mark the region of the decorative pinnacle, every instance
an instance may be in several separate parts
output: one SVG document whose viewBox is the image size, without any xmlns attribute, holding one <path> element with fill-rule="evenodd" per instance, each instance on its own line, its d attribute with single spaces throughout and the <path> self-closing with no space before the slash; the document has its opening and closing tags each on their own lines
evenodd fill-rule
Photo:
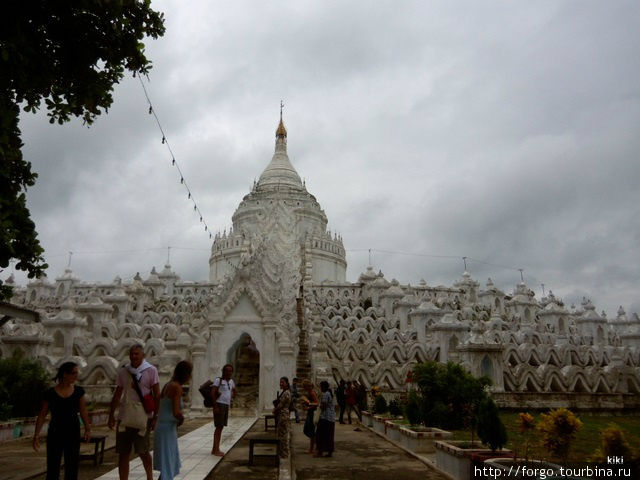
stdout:
<svg viewBox="0 0 640 480">
<path fill-rule="evenodd" d="M 280 106 L 280 120 L 276 133 L 276 137 L 287 137 L 287 132 L 284 126 L 282 117 L 283 113 L 284 104 L 282 100 L 281 99 Z"/>
</svg>

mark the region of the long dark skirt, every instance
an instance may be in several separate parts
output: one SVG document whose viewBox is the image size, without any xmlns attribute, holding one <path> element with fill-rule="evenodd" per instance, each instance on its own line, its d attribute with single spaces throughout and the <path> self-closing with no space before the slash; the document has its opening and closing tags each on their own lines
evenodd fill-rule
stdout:
<svg viewBox="0 0 640 480">
<path fill-rule="evenodd" d="M 334 445 L 335 423 L 321 418 L 318 422 L 316 432 L 316 448 L 318 453 L 325 452 L 332 453 L 334 450 Z"/>
<path fill-rule="evenodd" d="M 313 417 L 314 415 L 314 410 L 310 409 L 307 412 L 306 418 L 303 427 L 303 431 L 304 435 L 310 438 L 313 438 L 315 434 L 315 426 Z"/>
</svg>

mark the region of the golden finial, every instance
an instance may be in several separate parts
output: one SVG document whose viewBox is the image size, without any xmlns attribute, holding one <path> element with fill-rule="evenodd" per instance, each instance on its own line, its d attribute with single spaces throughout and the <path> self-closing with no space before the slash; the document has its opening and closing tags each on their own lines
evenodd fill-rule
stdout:
<svg viewBox="0 0 640 480">
<path fill-rule="evenodd" d="M 281 99 L 280 106 L 280 120 L 279 125 L 276 132 L 276 137 L 285 137 L 287 136 L 287 132 L 284 126 L 282 117 L 284 105 L 283 101 Z"/>
</svg>

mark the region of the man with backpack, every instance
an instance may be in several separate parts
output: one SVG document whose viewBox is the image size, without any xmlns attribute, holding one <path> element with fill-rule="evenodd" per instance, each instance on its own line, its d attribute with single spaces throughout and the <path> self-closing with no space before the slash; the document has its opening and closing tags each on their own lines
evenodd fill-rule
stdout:
<svg viewBox="0 0 640 480">
<path fill-rule="evenodd" d="M 212 454 L 222 457 L 225 453 L 220 450 L 220 441 L 223 428 L 227 426 L 229 409 L 231 402 L 235 397 L 237 393 L 234 382 L 231 378 L 233 371 L 233 366 L 227 363 L 222 369 L 222 376 L 214 379 L 211 389 L 211 397 L 213 402 L 214 432 Z"/>
</svg>

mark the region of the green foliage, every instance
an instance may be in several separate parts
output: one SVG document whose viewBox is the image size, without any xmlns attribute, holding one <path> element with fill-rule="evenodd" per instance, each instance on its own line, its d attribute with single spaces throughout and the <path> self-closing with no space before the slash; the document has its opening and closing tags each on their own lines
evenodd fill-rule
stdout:
<svg viewBox="0 0 640 480">
<path fill-rule="evenodd" d="M 80 117 L 88 125 L 112 104 L 113 86 L 123 78 L 125 71 L 147 73 L 152 63 L 145 57 L 143 39 L 147 36 L 155 38 L 164 34 L 163 15 L 150 8 L 150 0 L 122 2 L 38 2 L 31 0 L 5 0 L 0 18 L 0 141 L 0 265 L 0 269 L 7 268 L 11 259 L 17 259 L 16 268 L 28 272 L 29 278 L 40 276 L 47 267 L 35 228 L 26 204 L 25 190 L 35 184 L 36 174 L 31 171 L 31 164 L 23 159 L 21 135 L 19 124 L 20 105 L 28 112 L 36 112 L 44 101 L 51 123 L 65 123 L 73 117 Z M 10 297 L 12 291 L 0 282 L 0 300 Z"/>
<path fill-rule="evenodd" d="M 522 438 L 524 445 L 524 455 L 525 461 L 529 461 L 529 451 L 530 437 L 536 429 L 534 417 L 530 414 L 525 412 L 518 413 L 518 418 L 516 423 L 518 428 L 519 433 Z"/>
<path fill-rule="evenodd" d="M 413 390 L 409 393 L 407 403 L 404 409 L 404 414 L 407 419 L 411 425 L 420 425 L 423 421 L 422 409 L 421 404 L 421 399 L 417 391 Z"/>
<path fill-rule="evenodd" d="M 508 440 L 505 426 L 500 418 L 498 408 L 493 399 L 486 397 L 480 404 L 478 409 L 477 424 L 477 432 L 480 439 L 483 443 L 488 445 L 494 453 L 498 449 L 502 449 Z"/>
<path fill-rule="evenodd" d="M 379 414 L 383 414 L 387 412 L 388 412 L 388 407 L 387 402 L 383 395 L 379 394 L 381 395 L 376 396 L 374 403 L 374 413 Z"/>
<path fill-rule="evenodd" d="M 541 439 L 542 443 L 548 452 L 559 459 L 565 464 L 567 460 L 571 444 L 582 426 L 582 422 L 570 411 L 564 408 L 560 408 L 541 415 L 536 429 L 541 433 Z"/>
<path fill-rule="evenodd" d="M 43 250 L 40 246 L 35 229 L 35 224 L 31 221 L 24 191 L 30 186 L 34 185 L 37 175 L 31 172 L 30 163 L 22 160 L 20 133 L 18 126 L 19 107 L 7 99 L 0 90 L 0 183 L 2 187 L 0 191 L 0 269 L 6 268 L 12 258 L 19 259 L 15 267 L 20 270 L 29 270 L 29 278 L 39 275 L 46 269 L 42 256 Z M 11 297 L 11 289 L 0 282 L 0 300 L 7 299 Z"/>
<path fill-rule="evenodd" d="M 396 397 L 389 402 L 388 406 L 388 410 L 390 414 L 390 415 L 397 416 L 401 416 L 402 414 L 402 406 L 398 398 Z"/>
<path fill-rule="evenodd" d="M 33 360 L 16 356 L 5 359 L 0 359 L 0 421 L 12 417 L 26 417 L 35 416 L 40 408 L 41 395 L 48 383 L 47 374 L 40 364 Z"/>
<path fill-rule="evenodd" d="M 607 457 L 611 456 L 624 457 L 624 468 L 629 468 L 636 476 L 640 471 L 640 448 L 636 447 L 640 444 L 640 440 L 635 437 L 632 441 L 636 448 L 634 449 L 628 440 L 624 431 L 617 424 L 610 424 L 600 434 L 600 446 L 589 460 L 601 463 L 606 463 Z"/>
<path fill-rule="evenodd" d="M 445 429 L 448 428 L 454 423 L 449 418 L 452 413 L 451 409 L 441 401 L 434 402 L 432 408 L 428 412 L 425 408 L 425 403 L 424 398 L 422 403 L 423 409 L 423 418 L 426 425 L 441 428 Z M 466 426 L 461 422 L 455 422 L 461 428 Z"/>
<path fill-rule="evenodd" d="M 569 463 L 582 462 L 591 457 L 596 449 L 600 448 L 600 433 L 610 425 L 612 418 L 600 414 L 594 415 L 583 413 L 580 418 L 583 424 L 571 446 L 568 459 Z M 528 436 L 530 441 L 529 459 L 544 459 L 550 457 L 538 440 L 540 436 L 537 431 L 527 429 L 526 433 L 520 430 L 520 414 L 516 411 L 505 411 L 501 409 L 499 414 L 506 428 L 509 439 L 505 447 L 512 450 L 522 457 L 524 453 L 524 444 Z M 615 417 L 615 421 L 619 424 L 632 448 L 636 445 L 640 446 L 640 416 L 633 412 L 622 413 L 618 412 Z M 472 434 L 467 430 L 455 430 L 453 440 L 461 440 L 466 441 L 470 440 Z"/>
<path fill-rule="evenodd" d="M 437 362 L 426 362 L 415 367 L 413 371 L 413 380 L 418 386 L 422 396 L 422 407 L 423 419 L 427 425 L 450 429 L 459 429 L 466 425 L 473 427 L 477 407 L 487 394 L 484 388 L 492 383 L 487 377 L 475 378 L 460 365 L 452 362 L 445 364 Z"/>
</svg>

